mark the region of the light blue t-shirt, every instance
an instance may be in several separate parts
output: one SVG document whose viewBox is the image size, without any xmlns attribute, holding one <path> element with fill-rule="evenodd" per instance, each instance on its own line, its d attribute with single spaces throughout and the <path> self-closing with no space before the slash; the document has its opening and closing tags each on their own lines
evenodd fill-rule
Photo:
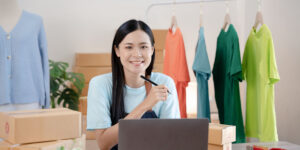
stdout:
<svg viewBox="0 0 300 150">
<path fill-rule="evenodd" d="M 110 128 L 112 124 L 110 116 L 110 109 L 112 102 L 112 73 L 108 73 L 94 77 L 89 84 L 88 98 L 87 117 L 87 130 Z M 161 73 L 152 73 L 150 79 L 151 80 L 160 85 L 162 84 L 166 86 L 171 93 L 168 96 L 167 100 L 158 102 L 152 109 L 156 114 L 160 118 L 180 118 L 179 106 L 176 88 L 174 81 L 169 77 Z M 125 106 L 125 112 L 129 113 L 141 103 L 146 97 L 146 90 L 145 86 L 138 88 L 132 88 L 126 85 L 124 88 L 125 92 L 124 104 Z"/>
<path fill-rule="evenodd" d="M 197 99 L 198 97 L 197 106 L 197 118 L 206 118 L 210 120 L 210 109 L 209 102 L 208 83 L 208 78 L 209 80 L 211 74 L 211 70 L 209 61 L 206 49 L 206 47 L 204 35 L 204 31 L 203 27 L 201 27 L 199 33 L 199 37 L 196 49 L 196 54 L 194 60 L 194 62 L 192 68 L 195 74 L 197 81 L 197 90 L 198 94 Z"/>
</svg>

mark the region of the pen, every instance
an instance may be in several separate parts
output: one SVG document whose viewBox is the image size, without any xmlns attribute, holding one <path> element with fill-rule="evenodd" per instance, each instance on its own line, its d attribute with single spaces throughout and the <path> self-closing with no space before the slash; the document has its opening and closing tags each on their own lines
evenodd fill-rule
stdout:
<svg viewBox="0 0 300 150">
<path fill-rule="evenodd" d="M 148 82 L 149 82 L 155 86 L 158 86 L 158 84 L 154 82 L 149 79 L 148 79 L 142 75 L 140 77 Z M 170 94 L 171 94 L 169 91 L 169 90 L 166 91 Z"/>
</svg>

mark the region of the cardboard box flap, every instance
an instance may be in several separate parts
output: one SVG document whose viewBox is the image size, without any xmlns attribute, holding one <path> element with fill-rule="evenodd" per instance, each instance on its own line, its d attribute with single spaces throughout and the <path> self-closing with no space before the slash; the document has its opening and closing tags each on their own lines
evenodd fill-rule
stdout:
<svg viewBox="0 0 300 150">
<path fill-rule="evenodd" d="M 56 109 L 45 109 L 31 110 L 21 111 L 5 112 L 1 112 L 4 114 L 10 117 L 20 118 L 27 117 L 37 117 L 59 115 L 65 114 L 65 115 L 69 114 L 80 113 L 80 112 L 75 111 L 65 108 L 58 108 Z"/>
</svg>

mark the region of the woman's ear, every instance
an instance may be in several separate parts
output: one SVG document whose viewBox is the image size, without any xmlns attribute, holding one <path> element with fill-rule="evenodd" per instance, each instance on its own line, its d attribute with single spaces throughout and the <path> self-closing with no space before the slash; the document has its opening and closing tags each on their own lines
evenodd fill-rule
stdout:
<svg viewBox="0 0 300 150">
<path fill-rule="evenodd" d="M 118 48 L 115 46 L 114 47 L 115 52 L 118 58 L 119 56 L 120 58 L 120 53 Z"/>
</svg>

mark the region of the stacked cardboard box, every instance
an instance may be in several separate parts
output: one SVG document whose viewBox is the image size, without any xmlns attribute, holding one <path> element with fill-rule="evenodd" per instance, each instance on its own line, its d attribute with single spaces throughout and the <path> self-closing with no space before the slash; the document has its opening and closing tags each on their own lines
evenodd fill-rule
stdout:
<svg viewBox="0 0 300 150">
<path fill-rule="evenodd" d="M 168 30 L 152 30 L 155 41 L 155 54 L 156 52 L 155 58 L 155 62 L 153 71 L 156 72 L 163 72 L 164 55 L 165 44 L 165 40 L 168 32 Z"/>
<path fill-rule="evenodd" d="M 84 133 L 80 138 L 69 139 L 63 140 L 59 140 L 47 142 L 39 143 L 33 143 L 17 145 L 14 145 L 5 141 L 0 142 L 0 150 L 85 150 L 86 145 L 86 141 Z"/>
<path fill-rule="evenodd" d="M 4 112 L 0 112 L 0 138 L 3 138 L 5 141 L 0 142 L 0 150 L 12 149 L 15 150 L 55 150 L 58 148 L 62 147 L 66 150 L 71 150 L 75 146 L 83 150 L 85 149 L 85 135 L 82 136 L 81 127 L 81 113 L 79 112 L 63 108 L 57 109 L 48 109 L 32 110 L 22 111 Z"/>
<path fill-rule="evenodd" d="M 111 72 L 111 54 L 109 53 L 76 53 L 75 60 L 75 65 L 73 69 L 74 72 L 83 74 L 85 78 L 85 85 L 82 91 L 81 97 L 82 96 L 87 96 L 88 91 L 88 87 L 90 80 L 94 77 L 98 75 L 107 73 Z"/>
<path fill-rule="evenodd" d="M 75 66 L 73 69 L 74 72 L 81 73 L 84 75 L 85 79 L 85 86 L 82 92 L 81 96 L 79 100 L 79 111 L 83 114 L 82 119 L 81 126 L 82 124 L 82 129 L 81 129 L 84 134 L 86 134 L 86 139 L 91 140 L 95 140 L 95 131 L 87 131 L 86 128 L 87 102 L 87 100 L 86 95 L 87 97 L 89 83 L 92 78 L 98 75 L 99 75 L 111 72 L 111 54 L 109 53 L 77 53 L 75 57 Z"/>
<path fill-rule="evenodd" d="M 82 118 L 82 133 L 86 135 L 86 139 L 89 140 L 94 140 L 96 139 L 96 135 L 95 131 L 90 131 L 86 130 L 87 124 L 87 116 L 86 118 L 87 110 L 87 97 L 81 97 L 79 100 L 80 104 L 79 107 L 79 111 L 81 111 L 83 115 Z"/>
<path fill-rule="evenodd" d="M 232 150 L 232 141 L 233 143 L 236 139 L 236 127 L 234 126 L 220 124 L 214 123 L 210 123 L 209 126 L 208 146 L 208 150 Z"/>
</svg>

